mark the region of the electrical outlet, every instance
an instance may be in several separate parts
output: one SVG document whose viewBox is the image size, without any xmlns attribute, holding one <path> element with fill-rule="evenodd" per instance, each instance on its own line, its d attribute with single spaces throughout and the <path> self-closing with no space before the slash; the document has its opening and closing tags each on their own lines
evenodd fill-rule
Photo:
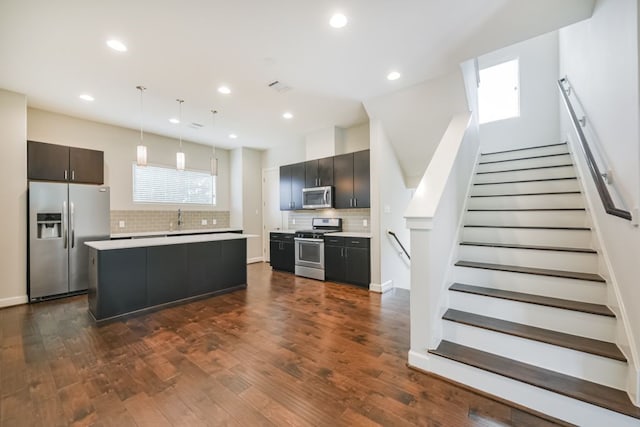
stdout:
<svg viewBox="0 0 640 427">
<path fill-rule="evenodd" d="M 212 225 L 216 225 L 217 224 L 217 220 L 216 219 L 212 219 Z"/>
<path fill-rule="evenodd" d="M 119 222 L 119 228 L 125 228 L 125 221 L 121 220 Z"/>
<path fill-rule="evenodd" d="M 207 219 L 202 219 L 201 221 L 201 225 L 207 225 L 208 223 Z"/>
<path fill-rule="evenodd" d="M 363 219 L 363 226 L 366 227 L 368 226 L 368 221 L 367 219 Z"/>
<path fill-rule="evenodd" d="M 295 225 L 296 224 L 296 220 L 294 219 L 292 219 L 292 224 Z"/>
</svg>

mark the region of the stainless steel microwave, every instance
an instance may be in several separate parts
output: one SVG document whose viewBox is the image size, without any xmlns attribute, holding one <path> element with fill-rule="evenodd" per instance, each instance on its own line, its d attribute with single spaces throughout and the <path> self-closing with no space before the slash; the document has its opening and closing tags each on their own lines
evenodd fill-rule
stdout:
<svg viewBox="0 0 640 427">
<path fill-rule="evenodd" d="M 302 204 L 304 209 L 310 209 L 333 208 L 333 187 L 329 186 L 323 186 L 321 187 L 305 188 L 302 190 L 303 194 L 303 200 Z"/>
</svg>

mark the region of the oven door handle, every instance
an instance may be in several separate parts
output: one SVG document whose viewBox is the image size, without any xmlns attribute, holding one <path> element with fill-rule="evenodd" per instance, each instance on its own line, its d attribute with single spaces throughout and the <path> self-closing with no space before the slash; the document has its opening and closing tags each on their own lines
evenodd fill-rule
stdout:
<svg viewBox="0 0 640 427">
<path fill-rule="evenodd" d="M 297 237 L 293 239 L 296 241 L 308 242 L 315 243 L 322 243 L 325 241 L 322 239 L 304 238 L 299 238 Z"/>
</svg>

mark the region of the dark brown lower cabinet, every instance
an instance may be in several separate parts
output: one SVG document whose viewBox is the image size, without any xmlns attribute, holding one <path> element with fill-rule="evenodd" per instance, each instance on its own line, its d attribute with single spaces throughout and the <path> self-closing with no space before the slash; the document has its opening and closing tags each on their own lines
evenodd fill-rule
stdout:
<svg viewBox="0 0 640 427">
<path fill-rule="evenodd" d="M 295 257 L 294 234 L 286 233 L 270 233 L 270 264 L 272 269 L 294 273 L 295 269 Z"/>
<path fill-rule="evenodd" d="M 370 283 L 370 239 L 366 238 L 342 237 L 337 237 L 325 236 L 325 279 L 331 281 L 342 282 L 368 288 Z"/>
</svg>

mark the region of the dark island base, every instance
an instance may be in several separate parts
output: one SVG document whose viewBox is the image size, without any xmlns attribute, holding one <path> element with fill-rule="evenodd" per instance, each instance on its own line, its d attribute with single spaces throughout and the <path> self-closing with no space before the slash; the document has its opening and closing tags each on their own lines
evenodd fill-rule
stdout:
<svg viewBox="0 0 640 427">
<path fill-rule="evenodd" d="M 90 317 L 98 327 L 115 321 L 124 320 L 134 317 L 155 312 L 164 309 L 187 303 L 205 299 L 216 296 L 240 290 L 243 290 L 247 288 L 246 284 L 238 286 L 191 297 L 146 308 L 123 314 L 113 316 L 108 318 L 96 319 L 91 311 L 88 311 Z"/>
<path fill-rule="evenodd" d="M 122 249 L 100 250 L 90 248 L 89 265 L 90 271 L 88 295 L 89 311 L 97 323 L 133 314 L 137 314 L 240 289 L 247 287 L 246 238 L 235 239 Z"/>
</svg>

